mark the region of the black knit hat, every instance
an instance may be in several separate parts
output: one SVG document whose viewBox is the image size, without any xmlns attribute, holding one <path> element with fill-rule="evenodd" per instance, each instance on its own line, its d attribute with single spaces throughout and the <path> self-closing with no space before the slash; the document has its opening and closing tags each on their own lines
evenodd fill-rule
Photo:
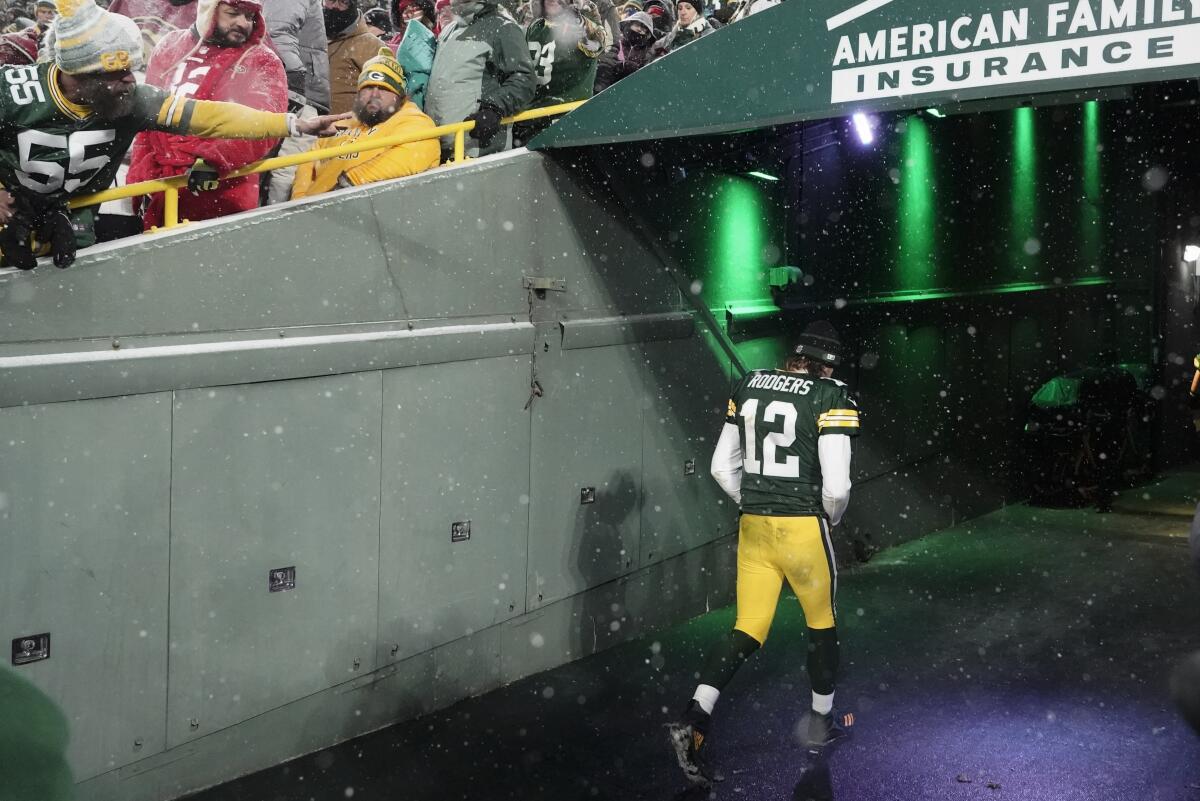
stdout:
<svg viewBox="0 0 1200 801">
<path fill-rule="evenodd" d="M 798 339 L 792 353 L 797 355 L 832 366 L 837 366 L 842 363 L 844 356 L 842 345 L 836 329 L 828 321 L 818 320 L 808 324 Z"/>
</svg>

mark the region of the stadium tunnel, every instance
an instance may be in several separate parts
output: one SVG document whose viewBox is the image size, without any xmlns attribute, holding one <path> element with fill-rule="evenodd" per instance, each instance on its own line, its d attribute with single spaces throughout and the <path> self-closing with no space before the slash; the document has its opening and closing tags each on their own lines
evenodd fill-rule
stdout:
<svg viewBox="0 0 1200 801">
<path fill-rule="evenodd" d="M 900 1 L 839 21 L 790 2 L 686 47 L 601 94 L 521 150 L 436 172 L 91 249 L 71 271 L 0 276 L 0 524 L 0 639 L 13 641 L 13 666 L 61 707 L 73 732 L 68 757 L 81 799 L 170 799 L 440 708 L 678 623 L 732 600 L 734 514 L 703 474 L 730 380 L 744 370 L 777 365 L 799 325 L 829 318 L 854 351 L 843 377 L 858 393 L 866 428 L 855 450 L 854 499 L 839 548 L 850 562 L 1030 496 L 1028 427 L 1032 398 L 1048 381 L 1086 366 L 1130 365 L 1149 403 L 1133 435 L 1150 471 L 1190 462 L 1195 438 L 1187 400 L 1200 282 L 1200 199 L 1196 186 L 1196 64 L 1094 65 L 1046 82 L 984 82 L 927 93 L 879 92 L 836 102 L 829 62 L 844 34 L 905 25 L 914 12 Z M 1038 31 L 1027 38 L 1046 48 L 1061 46 Z M 952 2 L 921 17 L 961 13 Z"/>
</svg>

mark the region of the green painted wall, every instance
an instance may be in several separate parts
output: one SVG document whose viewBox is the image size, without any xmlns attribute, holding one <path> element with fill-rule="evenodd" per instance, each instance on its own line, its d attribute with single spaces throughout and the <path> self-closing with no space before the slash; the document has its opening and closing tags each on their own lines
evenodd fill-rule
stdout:
<svg viewBox="0 0 1200 801">
<path fill-rule="evenodd" d="M 0 640 L 51 633 L 51 657 L 17 669 L 62 708 L 70 728 L 69 758 L 80 801 L 163 801 L 452 703 L 684 620 L 731 600 L 734 510 L 704 469 L 725 408 L 730 363 L 699 329 L 674 280 L 627 221 L 546 157 L 527 152 L 91 249 L 67 272 L 48 267 L 0 275 Z M 270 593 L 268 577 L 284 566 L 296 568 L 296 587 Z M 539 294 L 523 285 L 526 276 L 560 279 L 567 289 Z M 747 256 L 728 233 L 717 246 L 731 263 Z M 754 197 L 733 192 L 731 199 L 752 220 Z M 491 199 L 521 186 L 520 209 Z M 470 537 L 454 540 L 455 525 L 470 521 Z M 414 208 L 439 210 L 418 224 Z"/>
</svg>

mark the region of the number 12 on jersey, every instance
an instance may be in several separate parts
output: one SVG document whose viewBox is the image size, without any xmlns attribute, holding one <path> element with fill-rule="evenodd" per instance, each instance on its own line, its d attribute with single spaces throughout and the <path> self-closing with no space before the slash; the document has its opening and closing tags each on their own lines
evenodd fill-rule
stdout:
<svg viewBox="0 0 1200 801">
<path fill-rule="evenodd" d="M 790 447 L 795 441 L 796 427 L 798 414 L 794 404 L 784 401 L 771 401 L 763 410 L 763 421 L 766 425 L 782 418 L 782 431 L 770 431 L 762 439 L 762 461 L 758 455 L 759 438 L 756 428 L 756 420 L 759 408 L 759 399 L 750 399 L 743 404 L 740 414 L 744 421 L 745 442 L 744 469 L 746 473 L 779 478 L 799 478 L 800 460 L 798 455 L 787 456 L 780 462 L 777 457 L 778 450 Z"/>
</svg>

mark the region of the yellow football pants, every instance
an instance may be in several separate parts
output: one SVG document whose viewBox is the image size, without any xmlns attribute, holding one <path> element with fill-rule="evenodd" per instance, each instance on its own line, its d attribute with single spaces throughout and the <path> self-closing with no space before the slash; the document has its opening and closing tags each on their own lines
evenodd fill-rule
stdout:
<svg viewBox="0 0 1200 801">
<path fill-rule="evenodd" d="M 741 518 L 737 562 L 737 617 L 735 628 L 754 638 L 761 644 L 765 642 L 774 617 L 783 580 L 787 579 L 801 604 L 809 629 L 828 629 L 835 626 L 834 597 L 836 593 L 837 575 L 827 521 L 817 516 L 780 517 L 743 514 Z"/>
</svg>

